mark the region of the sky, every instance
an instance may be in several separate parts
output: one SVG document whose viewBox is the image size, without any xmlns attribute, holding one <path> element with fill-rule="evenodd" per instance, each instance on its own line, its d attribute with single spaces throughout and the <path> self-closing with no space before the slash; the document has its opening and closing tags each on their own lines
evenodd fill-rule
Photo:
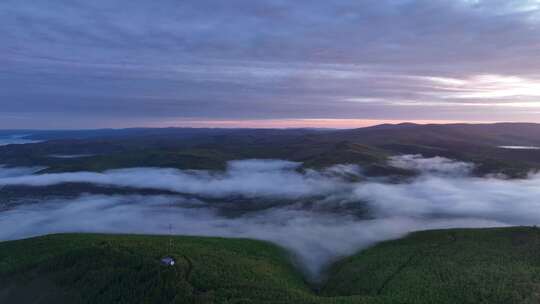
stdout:
<svg viewBox="0 0 540 304">
<path fill-rule="evenodd" d="M 336 0 L 332 1 L 284 0 L 185 0 L 181 1 L 105 0 L 38 0 L 34 1 L 2 0 L 0 7 L 0 129 L 131 127 L 135 126 L 254 127 L 352 127 L 381 123 L 410 121 L 422 123 L 518 121 L 540 122 L 540 0 Z"/>
</svg>

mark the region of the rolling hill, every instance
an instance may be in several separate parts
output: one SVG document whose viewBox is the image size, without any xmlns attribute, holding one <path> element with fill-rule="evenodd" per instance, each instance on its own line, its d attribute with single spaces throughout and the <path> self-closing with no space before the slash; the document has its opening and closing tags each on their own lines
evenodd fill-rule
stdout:
<svg viewBox="0 0 540 304">
<path fill-rule="evenodd" d="M 355 163 L 363 166 L 369 175 L 385 175 L 404 172 L 395 172 L 384 163 L 389 155 L 402 154 L 422 154 L 426 156 L 443 156 L 455 159 L 478 163 L 477 174 L 502 173 L 516 177 L 524 176 L 529 170 L 540 168 L 540 150 L 527 150 L 503 149 L 499 146 L 540 146 L 540 125 L 520 123 L 489 124 L 416 125 L 412 124 L 385 125 L 349 130 L 315 130 L 299 129 L 283 130 L 261 129 L 142 129 L 67 131 L 35 131 L 28 138 L 45 141 L 40 143 L 0 146 L 0 158 L 4 164 L 21 166 L 40 165 L 48 167 L 47 172 L 80 171 L 84 170 L 97 171 L 116 168 L 149 166 L 154 167 L 170 167 L 184 169 L 223 169 L 228 160 L 252 158 L 272 158 L 303 162 L 305 167 L 322 167 L 342 163 Z"/>
<path fill-rule="evenodd" d="M 399 240 L 385 242 L 336 263 L 329 269 L 323 283 L 310 285 L 303 280 L 301 275 L 291 263 L 290 257 L 281 249 L 268 243 L 251 240 L 176 236 L 171 238 L 164 236 L 74 234 L 53 235 L 0 243 L 0 303 L 261 303 L 495 303 L 537 303 L 540 299 L 540 232 L 539 228 L 517 227 L 490 229 L 459 229 L 418 232 Z M 161 266 L 159 259 L 166 255 L 174 257 L 177 262 L 175 266 Z"/>
</svg>

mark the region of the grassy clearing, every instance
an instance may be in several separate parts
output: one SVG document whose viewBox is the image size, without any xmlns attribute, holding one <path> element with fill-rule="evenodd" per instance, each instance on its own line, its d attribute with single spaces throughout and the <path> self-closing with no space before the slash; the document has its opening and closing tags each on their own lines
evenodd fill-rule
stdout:
<svg viewBox="0 0 540 304">
<path fill-rule="evenodd" d="M 76 234 L 64 234 L 0 243 L 0 303 L 252 303 L 538 303 L 540 299 L 540 229 L 520 228 L 430 231 L 415 233 L 404 239 L 382 243 L 334 265 L 329 272 L 328 281 L 315 293 L 289 262 L 288 256 L 282 249 L 267 243 L 253 240 L 193 237 L 175 237 L 169 252 L 169 237 L 159 236 Z M 170 253 L 178 262 L 174 267 L 161 266 L 158 259 Z"/>
</svg>

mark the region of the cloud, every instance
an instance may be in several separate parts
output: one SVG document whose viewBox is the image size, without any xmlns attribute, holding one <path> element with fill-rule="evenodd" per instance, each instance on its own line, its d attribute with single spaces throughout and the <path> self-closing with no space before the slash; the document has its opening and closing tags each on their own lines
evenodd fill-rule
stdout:
<svg viewBox="0 0 540 304">
<path fill-rule="evenodd" d="M 289 250 L 310 279 L 320 281 L 323 269 L 331 262 L 381 241 L 400 237 L 411 231 L 434 228 L 502 226 L 506 224 L 494 221 L 473 219 L 417 219 L 405 217 L 387 217 L 378 219 L 360 220 L 349 217 L 281 207 L 234 218 L 220 216 L 216 211 L 203 203 L 176 196 L 99 196 L 93 195 L 71 200 L 56 199 L 35 204 L 23 204 L 17 207 L 0 213 L 0 240 L 6 240 L 52 233 L 77 232 L 169 234 L 169 224 L 172 224 L 173 234 L 207 236 L 240 237 L 271 241 Z"/>
<path fill-rule="evenodd" d="M 205 0 L 163 1 L 157 4 L 140 1 L 47 1 L 26 2 L 6 0 L 0 2 L 0 50 L 2 54 L 0 72 L 2 118 L 0 124 L 4 127 L 69 127 L 113 126 L 146 124 L 187 119 L 211 120 L 324 118 L 482 120 L 539 120 L 529 109 L 537 107 L 540 60 L 538 49 L 540 13 L 537 2 L 524 0 L 508 1 L 462 1 L 448 0 L 426 1 L 256 1 L 235 0 L 227 5 Z M 486 113 L 485 104 L 498 106 Z"/>
<path fill-rule="evenodd" d="M 231 162 L 224 172 L 202 171 L 184 171 L 169 169 L 126 169 L 95 173 L 90 172 L 7 176 L 0 178 L 0 185 L 44 186 L 70 182 L 82 182 L 113 186 L 170 190 L 180 193 L 173 195 L 81 195 L 76 198 L 62 198 L 46 199 L 36 203 L 28 203 L 23 196 L 0 212 L 0 239 L 6 240 L 57 232 L 91 232 L 167 234 L 171 222 L 174 234 L 255 238 L 274 242 L 289 250 L 311 280 L 320 280 L 329 263 L 381 241 L 401 237 L 412 231 L 439 228 L 464 227 L 486 227 L 540 224 L 540 188 L 540 175 L 531 174 L 527 179 L 501 179 L 493 177 L 474 177 L 467 174 L 473 168 L 472 164 L 454 161 L 442 157 L 424 158 L 417 155 L 405 155 L 391 158 L 390 164 L 398 167 L 418 170 L 419 176 L 400 182 L 368 179 L 358 182 L 347 178 L 350 174 L 359 175 L 362 169 L 349 165 L 341 165 L 321 170 L 299 170 L 299 163 L 277 160 L 248 160 Z M 226 213 L 231 207 L 249 210 L 236 214 Z"/>
<path fill-rule="evenodd" d="M 464 178 L 427 176 L 420 177 L 410 183 L 404 184 L 397 184 L 367 183 L 359 186 L 354 190 L 358 199 L 369 202 L 370 208 L 379 216 L 437 216 L 482 218 L 501 221 L 516 225 L 535 225 L 540 223 L 540 203 L 537 198 L 540 193 L 538 186 L 540 179 L 540 175 L 532 175 L 526 180 L 509 180 L 493 178 L 482 178 L 468 177 Z"/>
<path fill-rule="evenodd" d="M 390 157 L 389 162 L 390 165 L 398 168 L 413 170 L 426 174 L 460 175 L 467 175 L 471 173 L 475 166 L 471 163 L 457 161 L 442 157 L 425 158 L 420 155 L 403 155 L 401 156 L 396 156 Z"/>
<path fill-rule="evenodd" d="M 223 197 L 235 195 L 250 197 L 296 198 L 323 195 L 335 192 L 348 186 L 338 172 L 348 173 L 355 172 L 355 166 L 338 166 L 330 168 L 323 172 L 311 170 L 301 173 L 296 170 L 300 163 L 277 160 L 248 160 L 246 161 L 232 161 L 225 172 L 214 172 L 198 170 L 190 170 L 186 171 L 174 169 L 150 168 L 136 168 L 104 171 L 103 173 L 85 172 L 44 174 L 0 178 L 0 185 L 16 185 L 47 186 L 70 182 L 99 184 L 109 186 L 142 188 L 172 191 L 180 193 L 193 194 L 215 197 Z"/>
<path fill-rule="evenodd" d="M 45 168 L 46 167 L 8 167 L 1 165 L 0 166 L 0 179 L 6 178 L 10 178 L 20 176 L 27 176 L 37 172 Z"/>
</svg>

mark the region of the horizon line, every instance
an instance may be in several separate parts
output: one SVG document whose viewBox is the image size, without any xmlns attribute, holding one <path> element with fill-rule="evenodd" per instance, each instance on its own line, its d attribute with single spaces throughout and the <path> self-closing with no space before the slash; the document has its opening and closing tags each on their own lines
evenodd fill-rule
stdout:
<svg viewBox="0 0 540 304">
<path fill-rule="evenodd" d="M 172 123 L 171 121 L 149 124 L 117 126 L 91 127 L 57 128 L 53 127 L 37 128 L 0 128 L 0 131 L 55 131 L 100 130 L 144 129 L 188 128 L 197 129 L 302 129 L 354 129 L 378 126 L 381 125 L 399 125 L 404 124 L 427 125 L 478 124 L 488 125 L 491 124 L 540 124 L 540 122 L 526 121 L 476 121 L 454 120 L 406 120 L 384 119 L 379 120 L 371 119 L 260 119 L 258 120 L 186 120 L 179 122 Z"/>
</svg>

